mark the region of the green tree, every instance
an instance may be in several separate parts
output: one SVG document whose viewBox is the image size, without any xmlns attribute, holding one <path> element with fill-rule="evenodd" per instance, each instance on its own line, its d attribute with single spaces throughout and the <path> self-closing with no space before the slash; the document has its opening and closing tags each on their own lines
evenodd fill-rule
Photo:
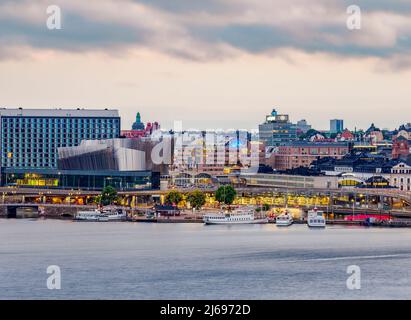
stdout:
<svg viewBox="0 0 411 320">
<path fill-rule="evenodd" d="M 101 198 L 102 198 L 101 194 L 99 195 L 98 195 L 93 198 L 93 202 L 96 204 L 100 204 L 101 202 Z"/>
<path fill-rule="evenodd" d="M 266 211 L 270 210 L 270 205 L 265 203 L 266 204 L 263 204 L 261 209 L 263 210 L 261 211 Z"/>
<path fill-rule="evenodd" d="M 114 203 L 117 199 L 117 192 L 115 188 L 111 186 L 106 186 L 101 193 L 100 202 L 103 205 L 110 205 Z"/>
<path fill-rule="evenodd" d="M 165 198 L 165 202 L 170 205 L 176 204 L 174 205 L 176 205 L 183 200 L 183 197 L 181 193 L 173 190 L 173 191 L 168 192 Z"/>
<path fill-rule="evenodd" d="M 223 203 L 227 205 L 231 205 L 233 202 L 236 196 L 236 190 L 230 185 L 226 185 L 228 186 L 222 186 L 218 188 L 215 194 L 215 198 L 218 202 Z"/>
<path fill-rule="evenodd" d="M 192 207 L 198 210 L 199 209 L 204 205 L 206 201 L 206 197 L 204 193 L 199 190 L 194 190 L 188 194 L 187 199 L 190 203 Z"/>
</svg>

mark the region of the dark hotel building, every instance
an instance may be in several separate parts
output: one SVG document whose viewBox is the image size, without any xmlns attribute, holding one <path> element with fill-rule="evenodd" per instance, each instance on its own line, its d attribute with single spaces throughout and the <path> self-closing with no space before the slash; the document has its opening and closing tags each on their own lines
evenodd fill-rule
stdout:
<svg viewBox="0 0 411 320">
<path fill-rule="evenodd" d="M 57 168 L 57 148 L 61 147 L 78 146 L 82 140 L 90 140 L 116 138 L 120 136 L 120 118 L 117 110 L 53 109 L 0 109 L 1 153 L 1 166 L 8 168 Z"/>
</svg>

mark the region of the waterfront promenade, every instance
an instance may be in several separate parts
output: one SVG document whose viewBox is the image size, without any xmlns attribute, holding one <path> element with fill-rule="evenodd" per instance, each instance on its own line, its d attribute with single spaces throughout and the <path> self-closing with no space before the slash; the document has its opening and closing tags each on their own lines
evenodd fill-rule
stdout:
<svg viewBox="0 0 411 320">
<path fill-rule="evenodd" d="M 327 214 L 331 214 L 343 219 L 343 215 L 366 214 L 387 214 L 399 217 L 411 217 L 411 193 L 394 190 L 368 189 L 313 189 L 289 188 L 285 189 L 271 188 L 241 188 L 236 188 L 237 194 L 237 205 L 253 205 L 258 206 L 264 203 L 268 204 L 273 208 L 279 208 L 287 206 L 291 208 L 296 208 L 306 212 L 315 205 Z M 72 216 L 79 210 L 91 209 L 97 207 L 93 200 L 101 192 L 90 190 L 73 190 L 51 189 L 23 188 L 9 187 L 0 189 L 0 216 L 7 217 L 10 211 L 25 208 L 35 211 L 39 209 L 43 210 L 46 217 Z M 123 206 L 131 211 L 139 209 L 150 208 L 156 203 L 160 202 L 170 190 L 135 190 L 126 192 L 117 192 Z M 186 193 L 194 189 L 172 189 L 182 193 Z M 216 210 L 215 204 L 208 203 L 204 207 Z M 212 197 L 215 189 L 202 191 Z M 185 220 L 196 220 L 190 216 Z M 173 218 L 178 221 L 182 218 Z"/>
</svg>

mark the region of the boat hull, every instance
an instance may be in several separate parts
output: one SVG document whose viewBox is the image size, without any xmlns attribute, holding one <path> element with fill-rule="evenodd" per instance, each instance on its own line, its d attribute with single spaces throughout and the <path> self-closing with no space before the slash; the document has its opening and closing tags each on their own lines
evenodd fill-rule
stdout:
<svg viewBox="0 0 411 320">
<path fill-rule="evenodd" d="M 127 220 L 127 216 L 126 215 L 112 216 L 108 215 L 110 216 L 107 216 L 107 221 L 114 222 L 125 221 Z"/>
<path fill-rule="evenodd" d="M 325 228 L 326 226 L 326 224 L 324 223 L 307 223 L 308 227 L 313 228 Z"/>
<path fill-rule="evenodd" d="M 293 221 L 276 221 L 276 225 L 278 226 L 282 226 L 286 227 L 287 226 L 291 226 L 293 223 Z"/>
<path fill-rule="evenodd" d="M 231 225 L 250 224 L 264 224 L 268 223 L 268 220 L 266 219 L 255 219 L 257 220 L 243 221 L 213 221 L 207 220 L 209 221 L 204 221 L 204 224 L 209 225 Z"/>
<path fill-rule="evenodd" d="M 109 220 L 105 218 L 75 218 L 74 221 L 79 222 L 108 222 Z"/>
</svg>

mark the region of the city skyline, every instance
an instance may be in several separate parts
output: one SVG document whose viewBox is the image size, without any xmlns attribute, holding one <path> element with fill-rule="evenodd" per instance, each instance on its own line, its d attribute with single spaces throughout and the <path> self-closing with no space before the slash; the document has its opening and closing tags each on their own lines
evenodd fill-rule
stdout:
<svg viewBox="0 0 411 320">
<path fill-rule="evenodd" d="M 114 107 L 107 108 L 101 107 L 98 108 L 82 107 L 77 108 L 71 107 L 58 108 L 54 107 L 32 108 L 20 107 L 10 107 L 0 106 L 0 110 L 6 110 L 13 111 L 21 109 L 26 111 L 45 110 L 55 111 L 64 110 L 74 111 L 79 110 L 99 111 L 104 110 L 118 111 L 121 119 L 121 129 L 126 131 L 131 129 L 137 113 L 141 113 L 141 119 L 143 124 L 158 122 L 161 126 L 161 129 L 167 131 L 182 127 L 182 131 L 191 130 L 198 131 L 213 130 L 221 130 L 225 131 L 230 130 L 248 130 L 257 133 L 259 124 L 263 123 L 265 118 L 270 112 L 266 114 L 253 125 L 249 127 L 245 127 L 227 126 L 219 128 L 206 123 L 201 127 L 197 128 L 189 125 L 191 123 L 178 120 L 167 120 L 160 118 L 149 118 L 147 117 L 144 109 L 138 109 L 134 111 L 127 112 L 127 114 L 122 113 L 121 109 Z M 403 125 L 406 125 L 410 123 L 407 119 L 392 127 L 380 126 L 371 119 L 369 123 L 363 127 L 358 126 L 353 123 L 353 127 L 349 127 L 345 125 L 345 119 L 341 119 L 344 124 L 343 130 L 347 129 L 352 132 L 361 130 L 366 131 L 371 125 L 375 125 L 378 129 L 383 130 L 394 131 L 398 129 Z M 290 116 L 290 122 L 294 125 L 296 125 L 298 121 L 305 120 L 307 121 L 307 125 L 311 125 L 312 129 L 321 131 L 322 132 L 330 132 L 330 121 L 336 119 L 328 119 L 318 127 L 312 125 L 309 119 Z M 275 108 L 283 113 L 288 115 L 287 112 L 283 112 L 282 108 Z M 168 122 L 170 126 L 165 126 Z M 147 114 L 151 114 L 149 111 Z"/>
<path fill-rule="evenodd" d="M 0 34 L 0 74 L 1 106 L 31 108 L 51 107 L 74 108 L 115 108 L 119 110 L 125 128 L 131 126 L 135 112 L 141 111 L 145 121 L 159 120 L 164 128 L 172 128 L 173 122 L 181 120 L 187 128 L 208 129 L 212 123 L 212 128 L 256 128 L 273 106 L 288 114 L 293 122 L 305 118 L 314 128 L 326 130 L 330 119 L 344 119 L 346 128 L 367 128 L 373 121 L 378 127 L 394 129 L 408 120 L 403 117 L 411 105 L 408 85 L 411 81 L 410 39 L 411 35 L 411 5 L 405 1 L 358 1 L 362 14 L 361 30 L 348 30 L 346 26 L 347 8 L 351 3 L 345 0 L 317 1 L 315 5 L 307 1 L 296 0 L 285 3 L 269 1 L 260 2 L 223 0 L 219 1 L 132 1 L 125 0 L 118 2 L 107 0 L 85 4 L 78 1 L 53 1 L 61 9 L 62 23 L 61 30 L 47 30 L 46 23 L 48 2 L 41 0 L 34 4 L 28 1 L 4 2 L 0 4 L 1 29 Z"/>
</svg>

